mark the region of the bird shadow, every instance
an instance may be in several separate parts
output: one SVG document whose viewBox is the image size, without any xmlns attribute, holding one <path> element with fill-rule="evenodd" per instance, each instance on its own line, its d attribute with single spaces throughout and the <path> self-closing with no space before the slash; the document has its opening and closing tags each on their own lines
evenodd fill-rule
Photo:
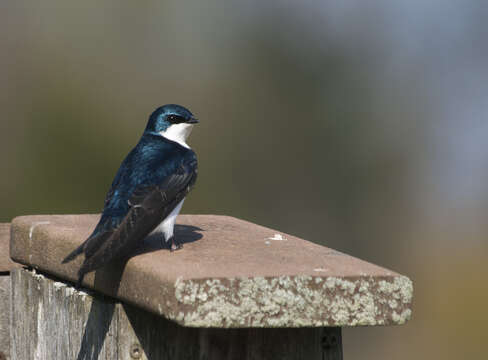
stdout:
<svg viewBox="0 0 488 360">
<path fill-rule="evenodd" d="M 200 228 L 195 226 L 187 225 L 180 225 L 176 224 L 174 227 L 174 235 L 178 243 L 182 245 L 187 243 L 191 243 L 196 241 L 202 238 L 204 236 L 199 232 L 204 231 Z M 137 249 L 133 256 L 140 255 L 146 253 L 163 249 L 170 250 L 171 242 L 165 242 L 161 234 L 149 234 L 145 239 L 141 246 Z"/>
<path fill-rule="evenodd" d="M 94 286 L 95 289 L 103 289 L 103 293 L 109 296 L 94 294 L 87 320 L 84 327 L 83 335 L 77 357 L 77 360 L 95 360 L 101 358 L 116 358 L 117 352 L 117 345 L 114 341 L 118 338 L 117 333 L 117 316 L 114 318 L 117 300 L 114 299 L 117 295 L 124 270 L 129 259 L 142 254 L 165 249 L 169 251 L 170 244 L 162 242 L 159 234 L 148 235 L 141 245 L 131 256 L 111 262 L 102 268 L 95 271 Z M 175 225 L 174 230 L 175 236 L 180 244 L 195 242 L 203 237 L 201 233 L 202 229 L 196 226 L 184 225 Z M 107 342 L 107 334 L 111 341 Z"/>
</svg>

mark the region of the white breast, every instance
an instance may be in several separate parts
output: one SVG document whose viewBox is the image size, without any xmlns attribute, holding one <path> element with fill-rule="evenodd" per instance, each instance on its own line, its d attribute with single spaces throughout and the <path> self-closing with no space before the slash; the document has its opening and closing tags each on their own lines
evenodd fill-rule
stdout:
<svg viewBox="0 0 488 360">
<path fill-rule="evenodd" d="M 174 226 L 176 219 L 176 218 L 180 211 L 182 207 L 183 203 L 185 199 L 183 199 L 163 221 L 150 233 L 152 234 L 159 233 L 163 233 L 164 238 L 167 243 L 170 240 L 174 233 Z"/>
</svg>

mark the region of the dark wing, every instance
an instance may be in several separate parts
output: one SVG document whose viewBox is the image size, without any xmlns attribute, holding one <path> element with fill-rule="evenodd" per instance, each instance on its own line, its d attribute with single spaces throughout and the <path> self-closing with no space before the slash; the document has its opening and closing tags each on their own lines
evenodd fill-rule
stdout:
<svg viewBox="0 0 488 360">
<path fill-rule="evenodd" d="M 62 260 L 63 264 L 74 260 L 79 255 L 84 252 L 87 256 L 91 256 L 102 243 L 114 232 L 114 228 L 118 225 L 117 221 L 118 217 L 108 216 L 102 213 L 102 217 L 91 235 L 78 247 Z M 110 203 L 121 180 L 123 172 L 126 170 L 127 157 L 119 169 L 113 181 L 104 201 L 104 208 L 106 208 Z"/>
<path fill-rule="evenodd" d="M 195 157 L 192 153 L 176 170 L 173 174 L 166 176 L 163 182 L 158 185 L 139 185 L 133 192 L 129 200 L 129 211 L 118 227 L 100 242 L 96 241 L 95 251 L 91 253 L 85 250 L 85 260 L 79 271 L 80 278 L 86 273 L 96 269 L 106 264 L 115 258 L 125 257 L 133 253 L 142 240 L 163 220 L 167 217 L 180 201 L 184 199 L 195 183 L 197 175 L 197 162 Z"/>
</svg>

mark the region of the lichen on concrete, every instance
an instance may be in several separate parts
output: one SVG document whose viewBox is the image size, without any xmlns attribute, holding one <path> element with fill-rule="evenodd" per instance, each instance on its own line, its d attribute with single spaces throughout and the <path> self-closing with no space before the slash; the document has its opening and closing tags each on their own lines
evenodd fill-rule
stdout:
<svg viewBox="0 0 488 360">
<path fill-rule="evenodd" d="M 186 326 L 203 327 L 289 327 L 319 326 L 347 326 L 370 325 L 403 324 L 411 317 L 412 283 L 408 278 L 401 276 L 388 277 L 380 280 L 370 276 L 352 278 L 305 276 L 284 276 L 268 278 L 263 277 L 195 280 L 178 278 L 174 285 L 176 306 L 170 308 L 168 317 Z"/>
<path fill-rule="evenodd" d="M 178 278 L 174 285 L 174 295 L 165 290 L 164 297 L 167 301 L 159 303 L 159 313 L 185 326 L 230 328 L 235 327 L 301 327 L 378 325 L 403 324 L 411 317 L 412 283 L 408 278 L 401 276 L 375 278 L 371 276 L 348 278 L 303 275 L 292 276 L 240 278 L 188 279 Z M 65 283 L 55 281 L 52 288 L 54 292 L 63 291 L 67 297 L 76 293 L 84 297 L 91 294 L 74 289 Z M 43 275 L 36 273 L 34 269 L 31 274 L 37 285 L 44 279 Z"/>
</svg>

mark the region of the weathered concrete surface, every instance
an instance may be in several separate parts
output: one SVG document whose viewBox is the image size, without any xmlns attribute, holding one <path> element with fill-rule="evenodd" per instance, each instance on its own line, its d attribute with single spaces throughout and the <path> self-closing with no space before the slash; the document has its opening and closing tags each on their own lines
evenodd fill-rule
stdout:
<svg viewBox="0 0 488 360">
<path fill-rule="evenodd" d="M 411 316 L 412 282 L 404 276 L 316 244 L 254 224 L 226 216 L 198 215 L 183 215 L 178 217 L 176 234 L 185 244 L 182 250 L 172 253 L 148 242 L 138 255 L 131 258 L 126 264 L 113 264 L 86 276 L 84 285 L 173 320 L 184 326 L 203 327 L 301 327 L 377 325 L 404 324 Z M 49 216 L 27 216 L 16 218 L 12 223 L 11 255 L 14 260 L 67 280 L 74 281 L 83 257 L 63 266 L 60 261 L 90 234 L 99 217 L 95 215 L 53 215 Z"/>
<path fill-rule="evenodd" d="M 14 268 L 19 268 L 22 266 L 12 261 L 9 255 L 10 235 L 10 223 L 0 223 L 0 273 L 7 273 Z"/>
<path fill-rule="evenodd" d="M 20 269 L 12 272 L 14 321 L 17 325 L 13 331 L 12 342 L 12 360 L 36 359 L 41 360 L 61 359 L 66 360 L 93 359 L 145 360 L 150 359 L 193 360 L 265 360 L 269 359 L 296 360 L 342 360 L 341 328 L 243 329 L 215 329 L 182 327 L 164 318 L 137 308 L 77 290 L 65 284 L 26 270 Z"/>
</svg>

